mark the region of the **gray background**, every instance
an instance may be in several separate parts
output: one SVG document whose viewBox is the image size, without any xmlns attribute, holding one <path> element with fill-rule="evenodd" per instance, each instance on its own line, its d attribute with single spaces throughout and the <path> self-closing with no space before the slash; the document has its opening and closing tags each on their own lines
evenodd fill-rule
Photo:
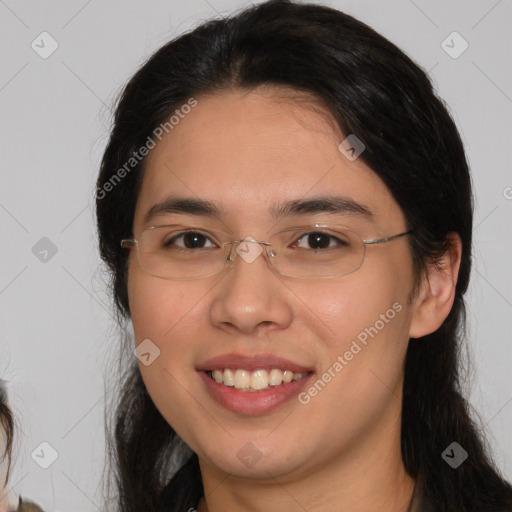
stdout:
<svg viewBox="0 0 512 512">
<path fill-rule="evenodd" d="M 117 341 L 104 274 L 97 255 L 93 211 L 94 179 L 107 137 L 113 99 L 125 82 L 153 51 L 171 38 L 218 13 L 228 13 L 246 4 L 240 0 L 134 1 L 72 0 L 39 2 L 0 0 L 1 69 L 0 73 L 1 167 L 0 209 L 2 260 L 0 268 L 0 373 L 9 383 L 9 393 L 21 427 L 16 448 L 16 463 L 10 486 L 12 499 L 21 493 L 38 501 L 48 511 L 95 511 L 101 506 L 100 483 L 104 457 L 103 409 L 106 366 Z M 361 19 L 395 42 L 429 72 L 438 90 L 450 107 L 466 145 L 476 192 L 475 264 L 469 298 L 469 348 L 475 365 L 470 382 L 471 401 L 481 418 L 499 466 L 512 481 L 512 343 L 512 308 L 510 223 L 512 210 L 512 175 L 510 167 L 510 146 L 512 138 L 511 1 L 331 1 L 327 3 Z M 58 42 L 58 49 L 45 60 L 30 45 L 45 30 Z M 441 47 L 444 40 L 456 30 L 470 46 L 455 60 Z M 30 454 L 41 463 L 50 462 L 51 450 L 39 443 L 48 441 L 59 456 L 47 470 L 40 467 Z M 48 242 L 38 242 L 46 236 L 57 248 L 55 255 L 40 253 Z M 450 37 L 445 45 L 453 46 L 452 53 L 461 50 L 461 41 Z"/>
</svg>

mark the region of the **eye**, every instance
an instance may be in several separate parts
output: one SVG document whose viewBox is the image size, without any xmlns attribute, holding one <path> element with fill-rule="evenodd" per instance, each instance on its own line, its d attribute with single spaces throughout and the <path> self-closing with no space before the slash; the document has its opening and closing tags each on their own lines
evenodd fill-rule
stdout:
<svg viewBox="0 0 512 512">
<path fill-rule="evenodd" d="M 166 248 L 171 248 L 173 245 L 182 249 L 201 249 L 209 247 L 215 247 L 215 244 L 205 235 L 201 233 L 193 231 L 187 231 L 173 236 L 169 239 L 162 242 L 162 246 Z M 206 245 L 209 243 L 211 245 Z"/>
<path fill-rule="evenodd" d="M 303 235 L 295 242 L 295 246 L 299 248 L 320 250 L 335 247 L 343 247 L 348 245 L 348 242 L 340 239 L 332 235 L 326 233 L 320 232 L 311 232 Z"/>
</svg>

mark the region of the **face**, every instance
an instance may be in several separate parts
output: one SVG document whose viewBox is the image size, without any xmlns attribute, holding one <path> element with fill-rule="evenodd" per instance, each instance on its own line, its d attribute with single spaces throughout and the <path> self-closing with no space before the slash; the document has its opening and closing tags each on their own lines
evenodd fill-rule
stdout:
<svg viewBox="0 0 512 512">
<path fill-rule="evenodd" d="M 201 464 L 237 476 L 295 478 L 354 455 L 360 447 L 399 431 L 403 366 L 413 313 L 407 299 L 413 287 L 412 261 L 406 235 L 387 243 L 367 246 L 362 266 L 356 272 L 329 279 L 299 279 L 275 274 L 263 254 L 250 263 L 238 255 L 232 266 L 214 276 L 190 280 L 171 280 L 149 275 L 140 268 L 134 250 L 130 251 L 128 291 L 136 344 L 149 339 L 161 353 L 150 365 L 140 364 L 141 375 L 154 402 L 167 421 L 200 458 Z M 229 240 L 242 240 L 249 236 L 263 241 L 286 228 L 318 223 L 345 226 L 367 240 L 406 232 L 404 215 L 381 180 L 360 158 L 351 161 L 337 148 L 345 137 L 336 129 L 333 119 L 308 103 L 288 100 L 282 90 L 261 89 L 249 92 L 236 91 L 197 98 L 197 104 L 149 154 L 133 225 L 135 239 L 146 227 L 175 224 L 202 228 L 203 233 L 225 232 Z M 255 387 L 267 385 L 265 379 L 255 370 L 265 369 L 277 379 L 299 373 L 303 377 L 258 391 L 243 391 L 213 380 L 210 371 L 230 383 L 226 369 L 239 372 L 239 385 L 252 378 Z M 148 212 L 169 199 L 207 200 L 218 208 L 218 216 L 198 211 L 178 212 L 168 208 L 146 220 Z M 275 209 L 289 201 L 306 201 L 319 198 L 344 198 L 344 207 L 328 212 L 324 203 L 275 219 Z M 345 206 L 350 202 L 365 207 L 366 213 Z"/>
</svg>

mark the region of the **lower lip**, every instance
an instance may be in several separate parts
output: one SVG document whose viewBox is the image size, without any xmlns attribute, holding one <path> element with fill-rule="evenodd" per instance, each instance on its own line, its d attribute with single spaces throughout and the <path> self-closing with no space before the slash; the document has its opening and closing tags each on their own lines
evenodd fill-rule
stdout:
<svg viewBox="0 0 512 512">
<path fill-rule="evenodd" d="M 270 387 L 266 390 L 260 391 L 239 391 L 232 387 L 226 386 L 215 381 L 204 371 L 198 371 L 211 396 L 221 405 L 227 409 L 236 413 L 254 416 L 261 415 L 274 410 L 298 395 L 302 389 L 311 378 L 313 374 L 306 376 L 299 380 Z"/>
</svg>

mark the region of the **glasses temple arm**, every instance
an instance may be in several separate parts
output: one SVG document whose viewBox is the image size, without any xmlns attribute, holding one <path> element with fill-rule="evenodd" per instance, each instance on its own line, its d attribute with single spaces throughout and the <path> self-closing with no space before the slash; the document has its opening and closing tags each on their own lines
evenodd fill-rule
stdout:
<svg viewBox="0 0 512 512">
<path fill-rule="evenodd" d="M 411 228 L 411 230 L 391 236 L 378 239 L 367 240 L 363 240 L 363 243 L 366 245 L 376 244 L 388 242 L 398 238 L 401 237 L 411 234 L 413 231 Z"/>
</svg>

